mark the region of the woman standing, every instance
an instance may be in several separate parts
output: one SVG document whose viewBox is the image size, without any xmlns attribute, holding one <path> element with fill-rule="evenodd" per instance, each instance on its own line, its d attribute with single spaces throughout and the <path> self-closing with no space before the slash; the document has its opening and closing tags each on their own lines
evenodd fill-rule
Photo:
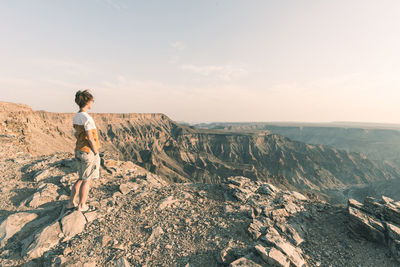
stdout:
<svg viewBox="0 0 400 267">
<path fill-rule="evenodd" d="M 72 209 L 77 208 L 81 212 L 94 210 L 94 208 L 86 204 L 86 202 L 89 193 L 91 180 L 99 178 L 100 174 L 100 161 L 99 150 L 100 146 L 99 142 L 97 129 L 94 120 L 87 112 L 91 108 L 94 101 L 92 94 L 88 90 L 78 91 L 75 96 L 75 102 L 80 108 L 73 118 L 73 125 L 75 137 L 76 137 L 75 156 L 79 178 L 72 188 L 70 199 L 65 209 Z M 76 201 L 79 195 L 79 202 Z"/>
</svg>

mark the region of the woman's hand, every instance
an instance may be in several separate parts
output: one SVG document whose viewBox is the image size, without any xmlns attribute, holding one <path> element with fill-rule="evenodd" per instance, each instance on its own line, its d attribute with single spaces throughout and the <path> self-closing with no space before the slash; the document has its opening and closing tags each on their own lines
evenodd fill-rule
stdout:
<svg viewBox="0 0 400 267">
<path fill-rule="evenodd" d="M 94 153 L 94 154 L 98 154 L 99 153 L 96 143 L 94 139 L 93 134 L 91 130 L 87 130 L 89 131 L 86 131 L 87 137 L 88 135 L 88 140 L 91 148 Z"/>
</svg>

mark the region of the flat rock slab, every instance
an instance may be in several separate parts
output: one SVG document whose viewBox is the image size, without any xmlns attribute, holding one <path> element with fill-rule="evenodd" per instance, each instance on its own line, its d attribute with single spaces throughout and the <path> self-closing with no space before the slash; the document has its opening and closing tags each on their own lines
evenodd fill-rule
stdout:
<svg viewBox="0 0 400 267">
<path fill-rule="evenodd" d="M 18 213 L 12 214 L 7 217 L 0 225 L 0 247 L 2 247 L 6 244 L 7 240 L 11 238 L 14 234 L 18 232 L 28 223 L 32 221 L 38 217 L 38 215 L 34 213 L 24 212 L 20 212 Z"/>
<path fill-rule="evenodd" d="M 85 228 L 86 222 L 87 222 L 85 216 L 79 211 L 77 210 L 63 217 L 61 220 L 62 231 L 64 235 L 64 237 L 63 241 L 67 241 L 69 240 L 77 234 L 81 233 Z"/>
<path fill-rule="evenodd" d="M 37 258 L 42 256 L 44 252 L 48 251 L 59 243 L 59 240 L 62 233 L 59 222 L 56 221 L 45 227 L 40 231 L 27 239 L 23 242 L 22 255 L 23 256 L 27 255 L 29 259 L 30 258 Z"/>
</svg>

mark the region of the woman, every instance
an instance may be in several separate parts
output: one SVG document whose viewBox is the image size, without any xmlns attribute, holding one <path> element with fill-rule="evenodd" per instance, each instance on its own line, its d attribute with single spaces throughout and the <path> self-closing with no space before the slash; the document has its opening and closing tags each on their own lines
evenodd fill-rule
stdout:
<svg viewBox="0 0 400 267">
<path fill-rule="evenodd" d="M 87 90 L 82 91 L 78 91 L 75 96 L 75 101 L 79 108 L 79 112 L 76 113 L 73 119 L 73 125 L 75 137 L 77 138 L 75 149 L 75 155 L 79 177 L 79 178 L 72 188 L 70 199 L 65 209 L 75 209 L 76 207 L 80 211 L 91 211 L 95 209 L 85 203 L 89 193 L 91 180 L 99 178 L 100 174 L 100 161 L 99 150 L 100 146 L 98 138 L 97 128 L 93 119 L 87 112 L 91 108 L 94 101 L 92 94 Z M 76 201 L 79 195 L 79 203 Z"/>
</svg>

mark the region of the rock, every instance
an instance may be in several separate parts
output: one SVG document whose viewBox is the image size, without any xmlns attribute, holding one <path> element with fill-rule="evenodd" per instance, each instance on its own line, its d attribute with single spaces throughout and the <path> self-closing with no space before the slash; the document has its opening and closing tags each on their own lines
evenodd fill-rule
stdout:
<svg viewBox="0 0 400 267">
<path fill-rule="evenodd" d="M 293 245 L 298 246 L 302 243 L 304 242 L 304 240 L 297 232 L 293 227 L 288 226 L 286 231 L 285 232 L 288 238 L 292 243 Z"/>
<path fill-rule="evenodd" d="M 252 221 L 249 226 L 248 231 L 254 240 L 257 240 L 265 231 L 268 226 L 268 224 L 257 219 L 253 219 L 253 223 Z"/>
<path fill-rule="evenodd" d="M 382 201 L 386 204 L 395 202 L 394 201 L 394 200 L 390 198 L 383 195 L 381 197 Z"/>
<path fill-rule="evenodd" d="M 39 187 L 37 192 L 27 199 L 21 204 L 23 204 L 29 207 L 36 208 L 44 204 L 49 202 L 56 201 L 58 196 L 57 190 L 60 188 L 57 185 L 49 183 L 44 183 L 46 184 L 43 184 Z"/>
<path fill-rule="evenodd" d="M 272 245 L 278 249 L 286 255 L 289 259 L 292 264 L 297 267 L 305 266 L 305 261 L 302 256 L 301 250 L 300 249 L 295 247 L 289 242 L 283 239 L 275 229 L 271 227 L 272 228 L 269 228 L 266 235 L 261 237 L 261 239 L 269 245 Z"/>
<path fill-rule="evenodd" d="M 382 196 L 380 200 L 370 197 L 366 197 L 363 206 L 353 200 L 349 200 L 347 208 L 349 217 L 349 230 L 355 234 L 364 237 L 365 239 L 377 242 L 386 245 L 389 249 L 391 253 L 398 262 L 400 262 L 400 207 L 393 199 L 383 196 Z"/>
<path fill-rule="evenodd" d="M 8 216 L 0 225 L 0 248 L 4 246 L 8 240 L 10 238 L 16 233 L 20 231 L 25 225 L 34 220 L 38 217 L 38 215 L 34 213 L 24 212 L 18 212 L 20 213 L 15 213 Z"/>
<path fill-rule="evenodd" d="M 232 262 L 229 266 L 232 267 L 261 267 L 263 266 L 257 263 L 252 259 L 253 255 L 254 254 L 250 254 L 243 257 L 239 258 Z"/>
<path fill-rule="evenodd" d="M 233 250 L 231 246 L 228 246 L 219 253 L 217 257 L 217 261 L 222 264 L 228 264 L 232 262 L 235 258 L 235 255 Z"/>
<path fill-rule="evenodd" d="M 357 209 L 353 207 L 349 206 L 348 208 L 349 216 L 349 230 L 353 232 L 354 234 L 362 236 L 369 240 L 378 242 L 385 245 L 384 225 L 377 219 L 365 212 Z"/>
<path fill-rule="evenodd" d="M 119 187 L 120 192 L 124 195 L 128 194 L 131 190 L 130 189 L 127 184 L 121 184 Z"/>
<path fill-rule="evenodd" d="M 358 209 L 361 209 L 363 205 L 363 204 L 354 199 L 350 199 L 352 198 L 348 199 L 347 205 L 350 206 L 354 207 Z"/>
<path fill-rule="evenodd" d="M 33 177 L 33 180 L 36 182 L 38 182 L 46 178 L 50 175 L 50 169 L 47 169 L 40 171 L 36 173 Z"/>
<path fill-rule="evenodd" d="M 227 213 L 231 213 L 235 212 L 235 210 L 232 205 L 227 204 L 225 205 L 224 206 L 224 212 Z"/>
<path fill-rule="evenodd" d="M 298 246 L 303 242 L 304 242 L 304 239 L 300 237 L 300 236 L 294 228 L 288 224 L 277 223 L 275 226 L 283 233 L 284 233 L 289 240 L 290 240 L 293 245 Z"/>
<path fill-rule="evenodd" d="M 249 199 L 249 197 L 253 195 L 253 192 L 251 190 L 244 188 L 240 187 L 236 187 L 234 186 L 230 189 L 232 189 L 232 194 L 238 201 L 242 202 L 246 202 L 247 199 Z M 231 186 L 230 184 L 229 186 Z"/>
<path fill-rule="evenodd" d="M 255 249 L 260 255 L 265 262 L 274 266 L 286 267 L 290 267 L 290 262 L 288 258 L 280 251 L 277 249 L 273 247 L 265 247 L 261 245 L 257 245 L 256 244 Z"/>
<path fill-rule="evenodd" d="M 272 219 L 276 220 L 278 218 L 285 218 L 289 216 L 289 213 L 285 210 L 287 209 L 282 208 L 276 209 L 271 210 L 267 209 L 269 207 L 266 207 L 266 209 L 264 209 L 264 213 L 266 216 L 270 216 Z"/>
<path fill-rule="evenodd" d="M 279 189 L 273 185 L 268 183 L 263 183 L 257 190 L 256 192 L 262 194 L 269 195 L 273 195 L 281 190 Z"/>
<path fill-rule="evenodd" d="M 46 226 L 40 231 L 24 240 L 23 243 L 21 255 L 23 256 L 27 255 L 28 258 L 37 258 L 42 256 L 44 252 L 48 251 L 59 243 L 59 234 L 62 234 L 59 222 L 56 221 Z"/>
<path fill-rule="evenodd" d="M 367 212 L 371 214 L 381 214 L 384 206 L 383 204 L 378 202 L 375 198 L 370 197 L 366 197 L 364 201 L 363 207 L 362 209 Z"/>
<path fill-rule="evenodd" d="M 92 212 L 87 212 L 84 214 L 83 214 L 85 217 L 88 223 L 89 223 L 95 220 L 99 217 L 99 215 L 97 211 L 90 211 Z"/>
<path fill-rule="evenodd" d="M 186 199 L 193 199 L 193 197 L 190 193 L 186 192 L 182 192 L 181 194 L 181 198 Z"/>
<path fill-rule="evenodd" d="M 100 241 L 103 248 L 104 247 L 111 241 L 111 237 L 107 235 L 104 235 L 100 237 Z"/>
<path fill-rule="evenodd" d="M 249 184 L 253 182 L 249 179 L 249 178 L 241 176 L 232 176 L 227 178 L 226 182 L 234 185 L 240 187 L 244 186 L 245 184 Z"/>
<path fill-rule="evenodd" d="M 306 201 L 307 199 L 304 195 L 300 193 L 295 191 L 291 191 L 291 195 L 297 199 L 302 201 Z"/>
<path fill-rule="evenodd" d="M 150 242 L 151 242 L 158 238 L 158 237 L 164 233 L 163 229 L 159 226 L 158 226 L 154 228 L 153 228 L 152 232 L 150 236 L 147 241 Z"/>
<path fill-rule="evenodd" d="M 383 206 L 383 217 L 387 220 L 393 222 L 397 224 L 400 224 L 400 207 L 391 203 L 388 203 Z"/>
<path fill-rule="evenodd" d="M 86 223 L 86 219 L 82 212 L 76 210 L 72 212 L 73 213 L 67 215 L 61 219 L 62 231 L 64 235 L 64 237 L 63 241 L 67 241 L 69 240 L 77 234 L 81 233 L 85 228 Z"/>
<path fill-rule="evenodd" d="M 292 203 L 287 203 L 283 205 L 285 206 L 284 207 L 286 211 L 290 214 L 294 214 L 301 210 L 296 204 Z"/>
<path fill-rule="evenodd" d="M 390 223 L 386 223 L 386 227 L 388 231 L 388 236 L 392 239 L 396 240 L 400 240 L 400 227 L 396 225 Z"/>
<path fill-rule="evenodd" d="M 118 258 L 118 259 L 114 261 L 115 267 L 130 267 L 130 265 L 128 261 L 125 257 L 122 257 Z"/>
<path fill-rule="evenodd" d="M 180 200 L 176 199 L 174 199 L 173 196 L 170 196 L 162 200 L 158 207 L 158 209 L 162 210 L 168 207 L 174 203 Z"/>
</svg>

